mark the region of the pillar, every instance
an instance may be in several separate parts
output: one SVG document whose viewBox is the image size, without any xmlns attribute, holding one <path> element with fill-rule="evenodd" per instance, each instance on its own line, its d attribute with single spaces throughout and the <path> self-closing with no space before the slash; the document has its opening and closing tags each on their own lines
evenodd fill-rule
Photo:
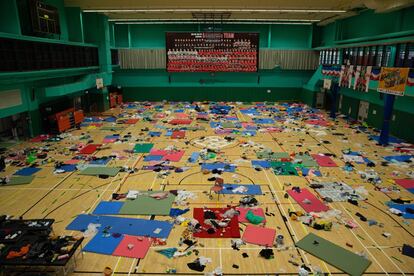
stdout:
<svg viewBox="0 0 414 276">
<path fill-rule="evenodd" d="M 393 107 L 394 105 L 395 99 L 395 95 L 388 94 L 384 94 L 384 113 L 382 126 L 380 135 L 379 140 L 379 144 L 382 145 L 388 145 L 389 140 L 389 136 L 390 122 L 392 118 Z M 394 65 L 396 54 L 396 46 L 391 46 L 390 58 L 388 62 L 387 66 L 391 67 L 395 66 Z"/>
</svg>

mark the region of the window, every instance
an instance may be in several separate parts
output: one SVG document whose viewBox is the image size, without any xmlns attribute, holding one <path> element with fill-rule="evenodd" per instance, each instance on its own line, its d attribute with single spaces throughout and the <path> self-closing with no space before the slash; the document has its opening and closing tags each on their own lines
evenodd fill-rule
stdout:
<svg viewBox="0 0 414 276">
<path fill-rule="evenodd" d="M 373 46 L 369 47 L 370 49 L 369 54 L 368 61 L 367 65 L 370 66 L 375 66 L 376 56 L 376 54 L 377 46 Z"/>
<path fill-rule="evenodd" d="M 408 54 L 406 55 L 407 57 L 405 62 L 404 65 L 406 67 L 414 68 L 414 43 L 409 43 L 407 46 L 407 52 Z"/>
<path fill-rule="evenodd" d="M 378 45 L 377 52 L 375 66 L 381 67 L 382 65 L 383 56 L 383 52 L 384 46 L 380 45 L 379 47 Z"/>
</svg>

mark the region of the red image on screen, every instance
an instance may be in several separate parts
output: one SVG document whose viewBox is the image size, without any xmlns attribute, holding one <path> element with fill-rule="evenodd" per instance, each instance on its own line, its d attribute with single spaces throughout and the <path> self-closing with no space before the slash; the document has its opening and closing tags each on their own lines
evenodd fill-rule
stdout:
<svg viewBox="0 0 414 276">
<path fill-rule="evenodd" d="M 213 32 L 199 32 L 195 33 L 166 33 L 167 71 L 170 72 L 257 72 L 258 68 L 258 53 L 259 33 Z"/>
</svg>

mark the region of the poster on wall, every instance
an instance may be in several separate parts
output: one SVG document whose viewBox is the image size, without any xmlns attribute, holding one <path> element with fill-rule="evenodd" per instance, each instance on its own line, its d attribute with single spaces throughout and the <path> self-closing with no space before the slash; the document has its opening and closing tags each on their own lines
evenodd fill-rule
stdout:
<svg viewBox="0 0 414 276">
<path fill-rule="evenodd" d="M 340 87 L 346 87 L 350 88 L 351 87 L 353 72 L 353 65 L 342 65 L 340 75 L 340 79 L 339 81 Z"/>
<path fill-rule="evenodd" d="M 398 68 L 382 67 L 381 70 L 378 88 L 377 91 L 382 93 L 391 94 L 399 96 L 403 96 L 405 91 L 407 80 L 408 78 L 409 68 Z"/>
<path fill-rule="evenodd" d="M 354 80 L 353 89 L 356 90 L 357 85 L 359 81 L 361 70 L 361 66 L 359 65 L 355 67 L 357 68 L 356 69 L 354 75 Z"/>
<path fill-rule="evenodd" d="M 166 36 L 167 72 L 257 72 L 258 68 L 259 46 L 259 33 L 210 32 L 195 32 L 191 33 L 185 32 L 167 32 Z"/>
<path fill-rule="evenodd" d="M 100 89 L 104 87 L 104 85 L 103 78 L 97 78 L 96 81 L 96 85 L 97 89 Z"/>
<path fill-rule="evenodd" d="M 369 86 L 370 77 L 371 77 L 372 66 L 357 66 L 357 67 L 354 80 L 354 90 L 366 92 L 368 92 Z"/>
<path fill-rule="evenodd" d="M 332 80 L 330 79 L 324 79 L 323 86 L 324 89 L 330 89 L 332 84 Z"/>
</svg>

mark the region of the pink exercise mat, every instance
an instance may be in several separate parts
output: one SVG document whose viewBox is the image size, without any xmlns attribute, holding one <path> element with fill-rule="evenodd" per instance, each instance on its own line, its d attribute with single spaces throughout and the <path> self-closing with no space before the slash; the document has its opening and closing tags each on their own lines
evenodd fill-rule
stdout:
<svg viewBox="0 0 414 276">
<path fill-rule="evenodd" d="M 319 166 L 324 167 L 338 167 L 338 165 L 328 156 L 321 155 L 317 154 L 312 154 L 311 156 L 313 157 L 318 164 Z"/>
<path fill-rule="evenodd" d="M 329 210 L 329 207 L 327 206 L 322 202 L 313 194 L 306 189 L 301 189 L 301 193 L 298 193 L 294 190 L 288 190 L 287 193 L 307 212 L 323 212 Z M 305 198 L 311 202 L 308 204 L 304 202 Z"/>
</svg>

